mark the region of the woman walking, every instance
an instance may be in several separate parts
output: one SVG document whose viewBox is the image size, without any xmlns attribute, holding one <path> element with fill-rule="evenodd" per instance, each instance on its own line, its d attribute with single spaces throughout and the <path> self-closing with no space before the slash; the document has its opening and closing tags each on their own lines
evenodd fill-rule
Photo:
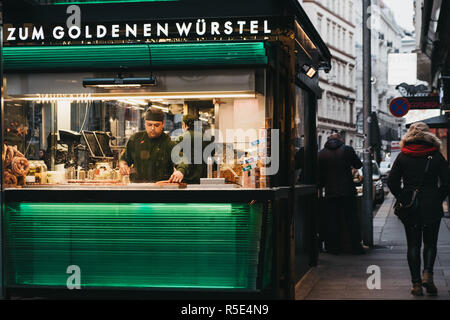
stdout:
<svg viewBox="0 0 450 320">
<path fill-rule="evenodd" d="M 387 183 L 390 190 L 397 200 L 404 205 L 410 203 L 413 191 L 419 189 L 419 205 L 417 210 L 412 210 L 407 218 L 401 219 L 405 229 L 407 241 L 407 257 L 413 285 L 411 293 L 416 296 L 423 295 L 422 286 L 426 288 L 428 295 L 437 295 L 437 289 L 433 281 L 433 269 L 437 251 L 437 244 L 440 222 L 443 215 L 442 203 L 448 194 L 450 183 L 450 173 L 447 162 L 440 152 L 441 141 L 431 132 L 429 128 L 423 121 L 411 125 L 408 131 L 402 138 L 400 144 L 401 152 L 396 159 L 389 175 Z M 424 267 L 422 280 L 420 275 L 421 263 L 420 252 L 423 238 L 424 246 L 423 253 Z M 403 187 L 400 185 L 403 180 Z"/>
</svg>

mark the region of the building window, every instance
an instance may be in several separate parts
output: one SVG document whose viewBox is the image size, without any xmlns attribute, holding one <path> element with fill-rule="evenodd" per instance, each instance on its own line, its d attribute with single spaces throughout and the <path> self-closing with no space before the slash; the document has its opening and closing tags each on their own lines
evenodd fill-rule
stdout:
<svg viewBox="0 0 450 320">
<path fill-rule="evenodd" d="M 343 78 L 342 80 L 343 80 L 342 84 L 345 86 L 348 86 L 347 79 L 347 65 L 345 64 L 343 64 L 343 70 L 342 74 Z"/>
<path fill-rule="evenodd" d="M 341 45 L 342 51 L 346 52 L 347 51 L 346 48 L 347 50 L 346 45 L 346 30 L 344 29 L 342 29 L 342 43 Z"/>
<path fill-rule="evenodd" d="M 349 10 L 348 12 L 349 16 L 348 20 L 352 23 L 353 23 L 353 4 L 351 0 L 348 5 Z"/>
<path fill-rule="evenodd" d="M 327 28 L 326 41 L 329 45 L 331 42 L 330 26 L 331 21 L 330 23 L 330 19 L 327 19 Z"/>
<path fill-rule="evenodd" d="M 354 68 L 351 65 L 349 68 L 349 81 L 350 79 L 349 84 L 352 89 L 354 85 L 354 77 L 353 79 L 354 73 L 353 75 L 354 71 L 353 73 Z"/>
<path fill-rule="evenodd" d="M 340 49 L 341 43 L 341 28 L 342 27 L 338 26 L 337 31 L 337 40 L 336 47 Z"/>
<path fill-rule="evenodd" d="M 353 39 L 353 34 L 351 33 L 349 33 L 349 53 L 352 54 L 353 54 L 353 46 L 354 48 Z"/>
<path fill-rule="evenodd" d="M 354 122 L 354 118 L 353 120 L 354 115 L 353 106 L 354 106 L 352 102 L 350 102 L 349 105 L 350 122 L 352 125 Z"/>
<path fill-rule="evenodd" d="M 318 14 L 317 19 L 317 29 L 318 33 L 322 36 L 322 15 Z"/>
<path fill-rule="evenodd" d="M 337 24 L 333 23 L 332 30 L 332 38 L 330 42 L 334 47 L 336 44 L 336 25 Z"/>
</svg>

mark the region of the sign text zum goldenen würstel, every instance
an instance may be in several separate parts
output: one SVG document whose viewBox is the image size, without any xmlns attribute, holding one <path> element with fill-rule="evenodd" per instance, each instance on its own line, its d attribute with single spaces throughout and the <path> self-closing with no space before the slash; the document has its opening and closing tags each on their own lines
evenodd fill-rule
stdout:
<svg viewBox="0 0 450 320">
<path fill-rule="evenodd" d="M 10 43 L 23 41 L 30 42 L 39 41 L 80 40 L 93 41 L 107 39 L 137 39 L 148 38 L 198 37 L 221 36 L 244 35 L 253 36 L 270 35 L 271 33 L 268 20 L 258 20 L 208 21 L 205 19 L 198 19 L 192 21 L 166 22 L 111 24 L 109 25 L 103 24 L 79 26 L 74 25 L 69 27 L 60 25 L 52 26 L 19 26 L 5 25 L 6 33 L 6 41 Z"/>
</svg>

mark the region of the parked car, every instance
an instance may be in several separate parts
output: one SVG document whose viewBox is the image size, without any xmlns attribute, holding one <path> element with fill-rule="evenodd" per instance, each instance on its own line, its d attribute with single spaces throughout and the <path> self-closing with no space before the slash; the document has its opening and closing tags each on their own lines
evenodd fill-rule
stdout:
<svg viewBox="0 0 450 320">
<path fill-rule="evenodd" d="M 382 161 L 380 164 L 380 171 L 382 179 L 385 180 L 388 176 L 390 172 L 392 165 L 393 164 L 389 161 Z"/>
<path fill-rule="evenodd" d="M 380 170 L 376 161 L 372 160 L 372 175 L 373 187 L 373 191 L 372 198 L 373 196 L 374 205 L 376 204 L 380 204 L 384 202 L 384 196 L 385 198 L 383 183 L 381 174 Z M 356 184 L 358 193 L 358 195 L 362 195 L 363 178 L 362 170 L 363 169 L 359 169 L 358 171 L 358 175 L 362 178 L 358 179 L 359 181 L 354 180 Z"/>
</svg>

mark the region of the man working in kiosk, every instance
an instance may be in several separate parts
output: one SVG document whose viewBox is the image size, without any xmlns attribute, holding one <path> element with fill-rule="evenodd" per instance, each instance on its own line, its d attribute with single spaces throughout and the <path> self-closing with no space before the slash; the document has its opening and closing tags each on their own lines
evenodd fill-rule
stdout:
<svg viewBox="0 0 450 320">
<path fill-rule="evenodd" d="M 176 140 L 176 144 L 181 143 L 185 140 L 187 140 L 190 147 L 190 151 L 189 155 L 191 159 L 189 168 L 189 172 L 186 173 L 184 177 L 184 181 L 189 184 L 199 184 L 202 177 L 206 177 L 207 173 L 206 170 L 206 166 L 203 160 L 203 152 L 207 145 L 207 141 L 203 141 L 203 138 L 201 126 L 201 123 L 196 116 L 189 114 L 185 114 L 182 119 L 182 129 L 184 133 Z M 200 152 L 200 159 L 196 159 L 195 152 Z M 202 145 L 200 150 L 196 150 L 196 144 Z M 196 128 L 196 122 L 197 124 L 199 128 Z"/>
<path fill-rule="evenodd" d="M 145 112 L 145 131 L 140 131 L 132 135 L 127 142 L 126 147 L 120 158 L 119 166 L 121 175 L 130 175 L 130 181 L 140 183 L 167 180 L 174 183 L 182 182 L 188 167 L 184 162 L 176 165 L 172 162 L 171 153 L 175 144 L 167 134 L 163 132 L 164 126 L 164 114 L 161 110 L 150 108 Z"/>
</svg>

